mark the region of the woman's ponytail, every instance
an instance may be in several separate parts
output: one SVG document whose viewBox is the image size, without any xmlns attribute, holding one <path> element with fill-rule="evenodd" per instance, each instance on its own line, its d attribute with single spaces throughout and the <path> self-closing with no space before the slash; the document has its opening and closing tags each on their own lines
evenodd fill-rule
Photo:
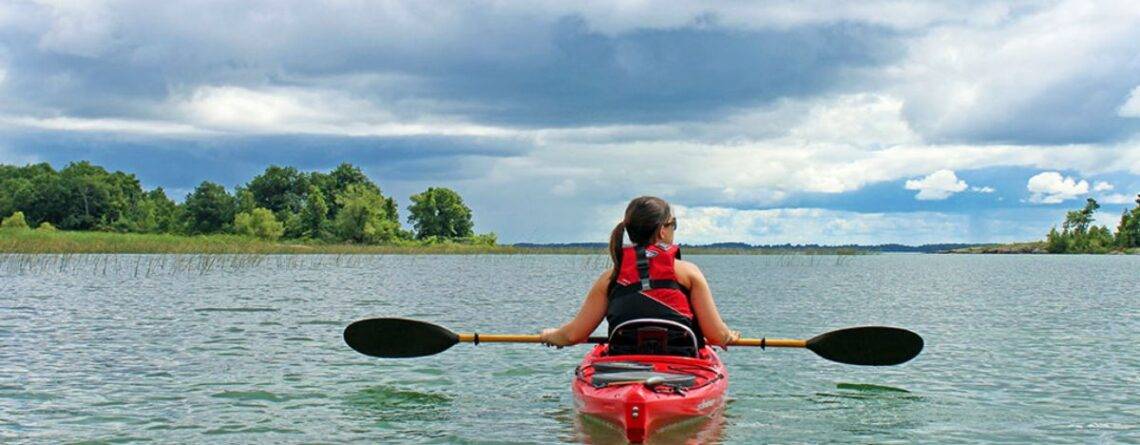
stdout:
<svg viewBox="0 0 1140 445">
<path fill-rule="evenodd" d="M 641 196 L 630 201 L 626 208 L 623 220 L 617 224 L 611 233 L 609 245 L 609 253 L 614 265 L 609 288 L 611 292 L 620 274 L 623 251 L 622 252 L 624 237 L 628 232 L 630 241 L 634 244 L 640 246 L 647 246 L 655 241 L 659 229 L 671 218 L 671 211 L 668 203 L 660 198 L 649 196 Z"/>
<path fill-rule="evenodd" d="M 623 244 L 626 228 L 626 223 L 624 220 L 618 223 L 612 231 L 609 244 L 609 251 L 613 264 L 613 268 L 610 281 L 609 289 L 611 290 L 615 284 L 619 275 L 621 267 L 622 251 Z"/>
</svg>

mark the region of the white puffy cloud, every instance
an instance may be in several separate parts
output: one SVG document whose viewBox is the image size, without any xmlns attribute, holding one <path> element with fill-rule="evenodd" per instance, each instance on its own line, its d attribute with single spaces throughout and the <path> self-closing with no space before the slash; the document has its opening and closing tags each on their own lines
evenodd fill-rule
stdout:
<svg viewBox="0 0 1140 445">
<path fill-rule="evenodd" d="M 956 193 L 966 190 L 968 185 L 965 181 L 958 179 L 954 171 L 944 169 L 935 172 L 921 179 L 915 180 L 907 180 L 905 184 L 905 189 L 910 190 L 919 190 L 915 197 L 917 200 L 943 200 Z"/>
<path fill-rule="evenodd" d="M 978 187 L 974 186 L 975 187 L 970 187 L 970 191 L 978 193 L 984 193 L 986 194 L 993 193 L 996 191 L 994 188 L 987 186 Z"/>
<path fill-rule="evenodd" d="M 1114 186 L 1110 183 L 1103 181 L 1097 181 L 1093 187 L 1093 191 L 1109 191 L 1114 189 Z"/>
<path fill-rule="evenodd" d="M 1089 192 L 1089 183 L 1084 180 L 1077 181 L 1070 177 L 1064 177 L 1058 172 L 1042 172 L 1030 178 L 1027 184 L 1027 188 L 1032 194 L 1028 201 L 1033 203 L 1054 204 L 1076 198 Z"/>
<path fill-rule="evenodd" d="M 1118 115 L 1122 117 L 1127 117 L 1140 118 L 1140 86 L 1133 89 L 1124 103 L 1120 107 L 1118 110 Z"/>
</svg>

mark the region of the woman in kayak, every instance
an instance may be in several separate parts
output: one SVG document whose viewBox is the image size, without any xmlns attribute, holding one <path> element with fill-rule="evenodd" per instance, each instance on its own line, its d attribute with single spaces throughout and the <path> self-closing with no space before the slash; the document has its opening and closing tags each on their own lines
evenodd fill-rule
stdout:
<svg viewBox="0 0 1140 445">
<path fill-rule="evenodd" d="M 681 260 L 678 246 L 673 244 L 677 222 L 667 202 L 657 197 L 643 196 L 632 200 L 626 208 L 624 219 L 612 231 L 609 246 L 609 252 L 614 265 L 599 276 L 589 291 L 577 315 L 562 327 L 541 330 L 540 337 L 545 344 L 560 347 L 584 342 L 605 317 L 611 330 L 627 321 L 649 318 L 666 320 L 684 325 L 695 333 L 698 342 L 725 346 L 740 338 L 739 332 L 730 330 L 720 317 L 706 279 L 695 264 Z M 627 234 L 634 245 L 622 247 L 623 237 Z"/>
</svg>

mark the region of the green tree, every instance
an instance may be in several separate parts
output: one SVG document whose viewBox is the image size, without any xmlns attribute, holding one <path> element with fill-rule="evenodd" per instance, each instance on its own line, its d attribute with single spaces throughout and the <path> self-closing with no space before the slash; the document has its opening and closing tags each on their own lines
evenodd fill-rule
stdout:
<svg viewBox="0 0 1140 445">
<path fill-rule="evenodd" d="M 326 202 L 323 192 L 315 185 L 311 185 L 307 193 L 305 209 L 304 207 L 300 217 L 305 236 L 314 239 L 320 239 L 325 237 L 329 223 L 327 217 L 329 211 L 329 207 Z"/>
<path fill-rule="evenodd" d="M 1068 239 L 1068 245 L 1067 252 L 1076 253 L 1081 253 L 1092 252 L 1094 249 L 1094 239 L 1090 236 L 1089 227 L 1093 220 L 1095 211 L 1101 206 L 1092 198 L 1088 198 L 1085 205 L 1081 210 L 1072 211 L 1066 212 L 1066 218 L 1062 226 L 1063 230 L 1062 234 Z M 1100 236 L 1099 232 L 1094 235 Z"/>
<path fill-rule="evenodd" d="M 27 223 L 23 212 L 17 211 L 8 217 L 3 219 L 0 223 L 0 228 L 7 229 L 28 229 L 29 227 Z"/>
<path fill-rule="evenodd" d="M 18 210 L 24 211 L 29 221 L 33 223 L 51 221 L 58 225 L 69 213 L 68 194 L 58 173 L 47 162 L 23 167 L 11 167 L 0 170 L 4 177 L 0 181 L 0 216 Z"/>
<path fill-rule="evenodd" d="M 251 213 L 253 209 L 258 207 L 257 202 L 252 192 L 243 187 L 238 187 L 235 191 L 234 195 L 236 200 L 237 212 Z"/>
<path fill-rule="evenodd" d="M 59 221 L 62 228 L 85 230 L 108 228 L 122 228 L 130 226 L 129 215 L 143 193 L 138 180 L 134 175 L 118 172 L 110 173 L 102 167 L 94 165 L 86 161 L 72 162 L 58 173 L 64 192 L 53 197 L 56 202 L 48 207 L 63 211 Z M 45 220 L 55 220 L 49 217 Z"/>
<path fill-rule="evenodd" d="M 334 221 L 334 227 L 338 236 L 343 240 L 371 244 L 394 241 L 399 233 L 399 224 L 390 217 L 385 209 L 386 200 L 378 191 L 361 184 L 350 184 L 341 194 L 336 197 L 336 203 L 341 207 Z"/>
<path fill-rule="evenodd" d="M 42 232 L 54 232 L 58 230 L 49 222 L 45 221 L 45 222 L 40 223 L 36 230 Z"/>
<path fill-rule="evenodd" d="M 166 233 L 176 232 L 178 228 L 179 214 L 179 210 L 178 205 L 169 198 L 162 187 L 158 187 L 145 194 L 145 200 L 149 202 L 153 206 L 154 210 L 155 232 Z"/>
<path fill-rule="evenodd" d="M 1063 226 L 1065 230 L 1071 230 L 1077 233 L 1085 233 L 1089 225 L 1093 220 L 1093 215 L 1100 206 L 1093 198 L 1088 198 L 1084 207 L 1080 210 L 1067 212 L 1065 221 Z"/>
<path fill-rule="evenodd" d="M 283 224 L 277 220 L 274 214 L 270 210 L 263 208 L 255 208 L 250 213 L 243 212 L 235 215 L 234 222 L 234 229 L 239 233 L 272 241 L 281 237 L 284 232 Z"/>
<path fill-rule="evenodd" d="M 380 194 L 380 188 L 364 174 L 360 168 L 348 163 L 342 163 L 327 174 L 316 172 L 311 174 L 310 179 L 311 184 L 319 187 L 327 202 L 330 198 L 333 202 L 329 203 L 328 219 L 335 219 L 340 207 L 335 201 L 336 197 L 341 195 L 349 186 L 354 185 L 362 186 Z"/>
<path fill-rule="evenodd" d="M 229 195 L 223 186 L 205 180 L 192 193 L 188 195 L 183 205 L 184 224 L 189 234 L 212 233 L 221 232 L 234 218 L 236 205 L 233 197 Z"/>
<path fill-rule="evenodd" d="M 1127 210 L 1123 212 L 1122 217 L 1117 229 L 1116 238 L 1116 245 L 1121 248 L 1125 248 L 1140 247 L 1140 194 L 1138 194 L 1136 201 L 1137 206 L 1130 211 Z"/>
<path fill-rule="evenodd" d="M 304 201 L 304 195 L 309 185 L 309 178 L 292 167 L 283 167 L 271 165 L 260 175 L 253 178 L 244 188 L 251 193 L 257 206 L 266 208 L 278 214 L 286 211 L 294 213 L 300 212 Z"/>
<path fill-rule="evenodd" d="M 1068 236 L 1057 231 L 1056 227 L 1052 227 L 1046 238 L 1046 250 L 1051 253 L 1065 253 L 1068 249 Z"/>
<path fill-rule="evenodd" d="M 459 194 L 449 188 L 438 188 L 430 187 L 424 192 L 411 196 L 412 205 L 408 207 L 409 213 L 408 222 L 412 224 L 415 230 L 415 237 L 420 240 L 435 237 L 452 240 L 471 237 L 473 232 L 472 212 L 463 202 Z"/>
<path fill-rule="evenodd" d="M 177 230 L 177 205 L 167 197 L 163 189 L 159 187 L 151 191 L 143 193 L 133 206 L 128 216 L 119 220 L 112 224 L 115 230 L 144 233 L 167 233 Z"/>
</svg>

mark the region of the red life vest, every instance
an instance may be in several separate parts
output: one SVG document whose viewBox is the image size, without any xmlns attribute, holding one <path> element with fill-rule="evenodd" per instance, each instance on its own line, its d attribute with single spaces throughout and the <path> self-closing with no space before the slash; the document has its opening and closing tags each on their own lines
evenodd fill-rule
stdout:
<svg viewBox="0 0 1140 445">
<path fill-rule="evenodd" d="M 648 263 L 647 276 L 643 276 L 639 270 L 638 249 L 634 246 L 627 246 L 623 248 L 621 266 L 615 285 L 615 290 L 620 287 L 635 288 L 644 294 L 691 320 L 693 316 L 693 310 L 690 303 L 687 289 L 683 290 L 677 281 L 675 270 L 675 261 L 680 254 L 679 247 L 675 245 L 658 244 L 644 247 L 644 256 Z"/>
<path fill-rule="evenodd" d="M 663 320 L 681 325 L 689 331 L 682 336 L 671 335 L 667 338 L 677 337 L 683 345 L 690 332 L 695 338 L 698 350 L 705 342 L 692 306 L 689 290 L 678 283 L 674 264 L 680 257 L 679 247 L 675 245 L 659 244 L 646 246 L 628 246 L 623 248 L 617 276 L 609 291 L 606 318 L 611 339 L 610 351 L 619 354 L 633 353 L 642 347 L 636 338 L 626 338 L 630 333 L 615 336 L 615 328 L 628 322 L 648 319 Z M 666 350 L 671 354 L 692 355 L 697 353 L 691 346 L 674 348 L 672 340 L 667 340 Z M 633 333 L 635 337 L 641 334 Z"/>
</svg>

